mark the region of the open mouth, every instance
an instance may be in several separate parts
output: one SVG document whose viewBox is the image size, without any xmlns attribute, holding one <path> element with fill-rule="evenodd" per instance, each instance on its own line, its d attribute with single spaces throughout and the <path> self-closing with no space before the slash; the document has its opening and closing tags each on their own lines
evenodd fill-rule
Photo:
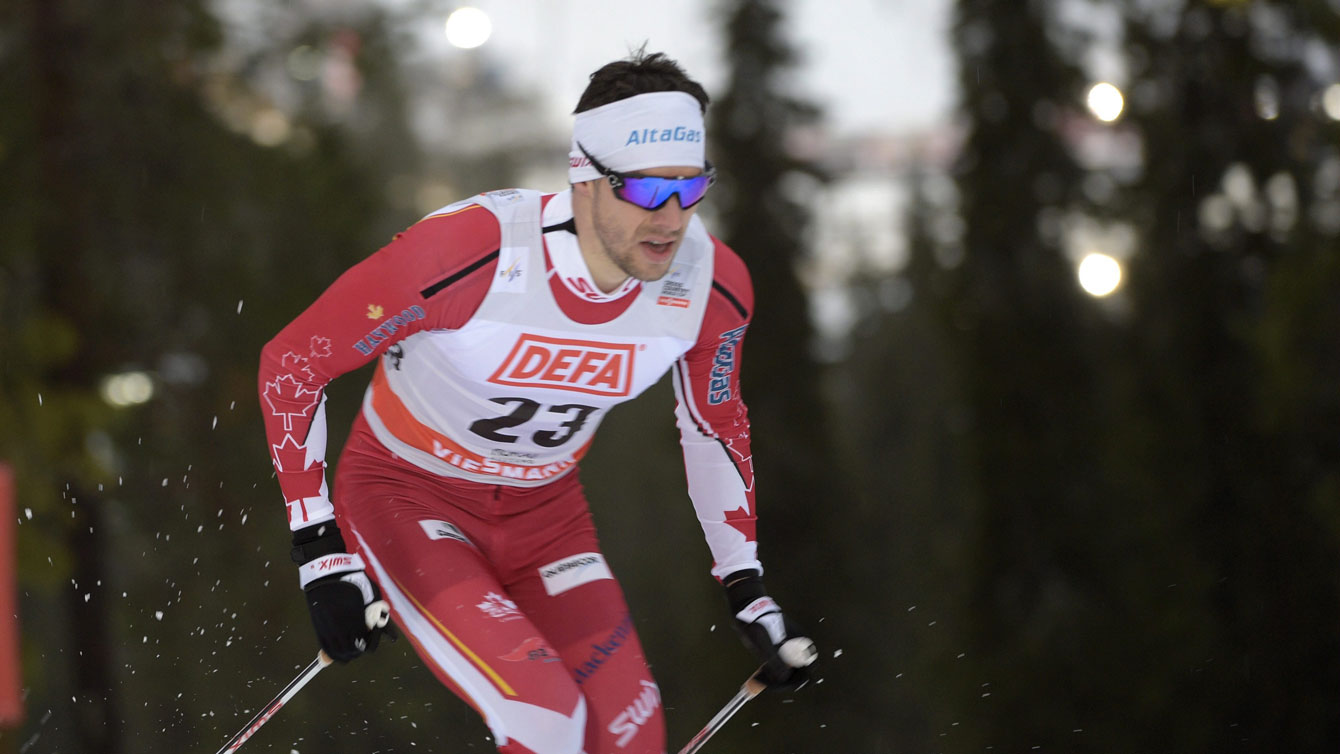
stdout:
<svg viewBox="0 0 1340 754">
<path fill-rule="evenodd" d="M 667 254 L 673 249 L 673 241 L 658 242 L 650 241 L 644 241 L 640 243 L 644 249 L 654 256 L 659 256 Z"/>
</svg>

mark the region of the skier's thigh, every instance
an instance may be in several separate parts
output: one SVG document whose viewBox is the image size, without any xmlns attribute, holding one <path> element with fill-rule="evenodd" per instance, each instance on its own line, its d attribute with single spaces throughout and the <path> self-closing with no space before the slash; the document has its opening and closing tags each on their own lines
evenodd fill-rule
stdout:
<svg viewBox="0 0 1340 754">
<path fill-rule="evenodd" d="M 502 751 L 511 754 L 576 754 L 581 751 L 585 725 L 585 702 L 557 653 L 534 623 L 518 609 L 494 575 L 494 569 L 461 528 L 454 530 L 466 536 L 452 537 L 453 528 L 441 527 L 437 535 L 425 536 L 427 519 L 414 515 L 354 516 L 350 518 L 359 549 L 392 608 L 393 618 L 431 671 L 484 717 Z"/>
<path fill-rule="evenodd" d="M 593 579 L 566 590 L 551 580 L 546 590 L 544 576 L 539 571 L 509 586 L 514 599 L 555 647 L 587 700 L 586 751 L 590 754 L 662 754 L 665 746 L 664 722 L 659 691 L 653 679 L 618 582 L 612 576 Z M 594 541 L 572 547 L 572 558 L 598 553 Z"/>
</svg>

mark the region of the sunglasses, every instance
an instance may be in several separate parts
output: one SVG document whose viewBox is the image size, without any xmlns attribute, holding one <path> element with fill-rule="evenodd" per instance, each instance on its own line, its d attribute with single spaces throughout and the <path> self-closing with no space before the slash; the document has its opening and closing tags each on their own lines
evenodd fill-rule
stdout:
<svg viewBox="0 0 1340 754">
<path fill-rule="evenodd" d="M 657 210 L 666 204 L 672 196 L 678 196 L 681 207 L 686 210 L 701 201 L 716 179 L 716 169 L 707 161 L 704 172 L 696 176 L 684 178 L 668 178 L 617 172 L 603 165 L 578 142 L 578 147 L 598 172 L 607 177 L 616 197 L 647 210 Z"/>
</svg>

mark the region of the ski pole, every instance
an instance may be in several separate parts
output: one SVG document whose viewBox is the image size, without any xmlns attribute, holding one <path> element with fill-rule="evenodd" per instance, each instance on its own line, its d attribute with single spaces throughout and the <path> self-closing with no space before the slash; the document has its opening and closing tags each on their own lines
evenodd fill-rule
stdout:
<svg viewBox="0 0 1340 754">
<path fill-rule="evenodd" d="M 758 678 L 761 668 L 746 680 L 734 697 L 680 750 L 679 754 L 694 754 L 745 704 L 768 687 Z M 812 663 L 817 656 L 817 650 L 810 638 L 798 637 L 787 641 L 778 649 L 778 654 L 784 662 L 792 667 L 805 667 Z"/>
<path fill-rule="evenodd" d="M 322 649 L 316 658 L 273 699 L 253 717 L 251 721 L 229 740 L 216 754 L 231 754 L 236 751 L 262 726 L 318 673 L 334 661 Z M 389 605 L 384 601 L 379 600 L 367 605 L 365 616 L 369 630 L 384 627 L 389 619 Z"/>
</svg>

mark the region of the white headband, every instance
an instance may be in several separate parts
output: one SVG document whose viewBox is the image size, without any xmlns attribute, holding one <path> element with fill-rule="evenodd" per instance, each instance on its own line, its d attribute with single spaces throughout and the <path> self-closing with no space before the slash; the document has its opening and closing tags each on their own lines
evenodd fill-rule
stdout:
<svg viewBox="0 0 1340 754">
<path fill-rule="evenodd" d="M 701 104 L 689 93 L 675 91 L 646 93 L 614 102 L 577 114 L 570 153 L 569 181 L 573 184 L 602 177 L 579 148 L 578 143 L 607 168 L 620 172 L 628 172 L 657 167 L 701 167 L 705 166 L 704 127 Z"/>
</svg>

